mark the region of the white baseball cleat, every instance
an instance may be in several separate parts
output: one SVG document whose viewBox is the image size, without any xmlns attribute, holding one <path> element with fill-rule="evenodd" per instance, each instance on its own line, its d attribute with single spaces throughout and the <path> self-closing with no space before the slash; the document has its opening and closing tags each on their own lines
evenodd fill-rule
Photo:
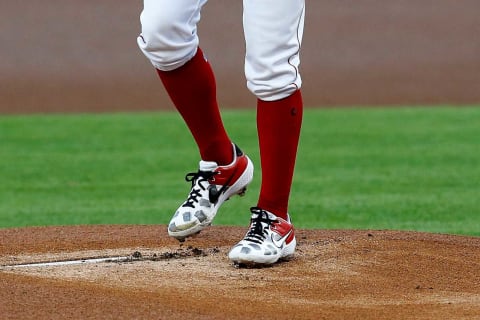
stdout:
<svg viewBox="0 0 480 320">
<path fill-rule="evenodd" d="M 255 207 L 251 207 L 251 223 L 248 231 L 242 240 L 229 251 L 229 258 L 236 265 L 270 265 L 275 263 L 281 259 L 286 259 L 293 256 L 296 246 L 296 242 L 293 225 L 291 224 L 290 219 L 285 220 L 276 216 L 271 212 Z"/>
<path fill-rule="evenodd" d="M 234 158 L 231 164 L 224 166 L 218 166 L 216 162 L 205 161 L 201 160 L 199 164 L 199 170 L 195 173 L 190 173 L 186 175 L 186 180 L 192 183 L 191 189 L 186 201 L 178 208 L 171 220 L 168 227 L 168 234 L 182 242 L 187 237 L 192 236 L 211 224 L 220 206 L 233 195 L 244 195 L 247 186 L 251 181 L 253 177 L 253 162 L 235 145 L 233 145 Z"/>
</svg>

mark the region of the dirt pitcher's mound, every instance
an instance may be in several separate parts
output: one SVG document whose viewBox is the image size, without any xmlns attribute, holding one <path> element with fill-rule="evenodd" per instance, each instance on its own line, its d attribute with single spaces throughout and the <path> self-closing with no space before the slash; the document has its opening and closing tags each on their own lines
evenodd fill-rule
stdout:
<svg viewBox="0 0 480 320">
<path fill-rule="evenodd" d="M 231 264 L 226 256 L 229 249 L 243 234 L 244 229 L 235 227 L 212 227 L 182 244 L 166 237 L 165 226 L 82 226 L 12 229 L 0 229 L 0 314 L 3 319 L 47 318 L 52 319 L 120 318 L 189 319 L 396 319 L 480 319 L 480 238 L 407 232 L 379 231 L 347 231 L 297 230 L 298 250 L 293 260 L 262 269 L 238 269 Z M 44 264 L 52 261 L 64 261 L 56 264 Z"/>
</svg>

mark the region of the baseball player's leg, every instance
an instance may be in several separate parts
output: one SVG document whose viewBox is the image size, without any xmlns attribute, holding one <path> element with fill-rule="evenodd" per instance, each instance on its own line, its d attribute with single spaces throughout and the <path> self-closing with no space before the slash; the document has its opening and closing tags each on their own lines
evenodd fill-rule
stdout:
<svg viewBox="0 0 480 320">
<path fill-rule="evenodd" d="M 198 47 L 199 41 L 197 33 L 197 24 L 200 19 L 200 10 L 207 0 L 144 0 L 144 9 L 141 16 L 142 31 L 137 41 L 141 50 L 152 63 L 164 85 L 175 106 L 182 116 L 196 141 L 203 160 L 214 161 L 224 164 L 230 163 L 233 158 L 231 144 L 221 120 L 216 98 L 216 89 L 215 78 L 210 65 Z"/>
<path fill-rule="evenodd" d="M 138 39 L 138 45 L 157 70 L 159 76 L 174 104 L 190 130 L 199 148 L 201 159 L 198 172 L 188 174 L 186 178 L 191 182 L 191 189 L 186 201 L 178 208 L 171 221 L 168 230 L 170 235 L 181 240 L 200 231 L 211 223 L 222 203 L 233 195 L 243 193 L 246 186 L 251 180 L 253 175 L 253 166 L 249 158 L 241 152 L 239 148 L 232 144 L 224 128 L 216 99 L 216 86 L 213 71 L 198 45 L 199 41 L 196 28 L 200 18 L 200 10 L 207 0 L 144 0 L 144 9 L 141 15 L 142 32 Z"/>
<path fill-rule="evenodd" d="M 299 71 L 299 52 L 303 33 L 304 11 L 304 0 L 244 0 L 244 28 L 246 43 L 246 53 L 245 70 L 248 88 L 257 96 L 257 124 L 262 173 L 261 189 L 257 206 L 251 209 L 252 215 L 250 228 L 244 238 L 229 253 L 230 259 L 237 263 L 250 263 L 271 264 L 294 253 L 296 242 L 288 212 L 288 203 L 294 170 L 303 112 L 303 104 L 300 90 L 301 82 Z M 267 235 L 262 230 L 267 230 Z"/>
</svg>

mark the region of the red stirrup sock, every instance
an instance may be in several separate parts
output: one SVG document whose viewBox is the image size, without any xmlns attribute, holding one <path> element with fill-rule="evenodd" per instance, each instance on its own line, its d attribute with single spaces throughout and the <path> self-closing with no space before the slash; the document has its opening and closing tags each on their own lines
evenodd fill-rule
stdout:
<svg viewBox="0 0 480 320">
<path fill-rule="evenodd" d="M 221 117 L 216 97 L 216 84 L 214 74 L 210 65 L 205 58 L 200 48 L 198 48 L 196 55 L 189 61 L 181 67 L 172 71 L 164 71 L 156 70 L 173 103 L 181 115 L 192 134 L 198 146 L 202 160 L 209 161 L 214 161 L 221 165 L 230 164 L 233 160 L 233 150 L 231 142 L 225 130 Z"/>
<path fill-rule="evenodd" d="M 286 219 L 288 211 L 288 204 L 293 176 L 303 114 L 303 104 L 300 90 L 298 90 L 289 97 L 276 101 L 266 101 L 258 100 L 257 107 L 257 126 L 260 152 L 262 175 L 261 189 L 258 202 L 258 207 L 271 212 L 280 217 Z"/>
</svg>

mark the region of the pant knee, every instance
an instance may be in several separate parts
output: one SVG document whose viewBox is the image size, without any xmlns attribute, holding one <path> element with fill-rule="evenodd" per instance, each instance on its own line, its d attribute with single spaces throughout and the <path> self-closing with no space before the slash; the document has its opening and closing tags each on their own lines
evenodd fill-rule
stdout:
<svg viewBox="0 0 480 320">
<path fill-rule="evenodd" d="M 168 71 L 176 69 L 180 67 L 190 60 L 196 53 L 199 41 L 196 31 L 196 21 L 191 21 L 187 24 L 183 24 L 180 29 L 177 22 L 184 17 L 177 16 L 183 12 L 177 13 L 167 9 L 165 10 L 147 11 L 143 11 L 140 18 L 142 28 L 141 33 L 137 38 L 137 42 L 140 49 L 151 62 L 155 68 L 164 71 Z"/>
<path fill-rule="evenodd" d="M 272 61 L 273 56 L 265 61 L 259 60 L 254 61 L 250 60 L 246 62 L 245 69 L 245 73 L 247 81 L 247 88 L 258 98 L 267 101 L 273 101 L 282 99 L 288 97 L 296 91 L 301 88 L 302 82 L 298 67 L 299 63 L 299 59 L 298 54 L 289 58 Z"/>
</svg>

